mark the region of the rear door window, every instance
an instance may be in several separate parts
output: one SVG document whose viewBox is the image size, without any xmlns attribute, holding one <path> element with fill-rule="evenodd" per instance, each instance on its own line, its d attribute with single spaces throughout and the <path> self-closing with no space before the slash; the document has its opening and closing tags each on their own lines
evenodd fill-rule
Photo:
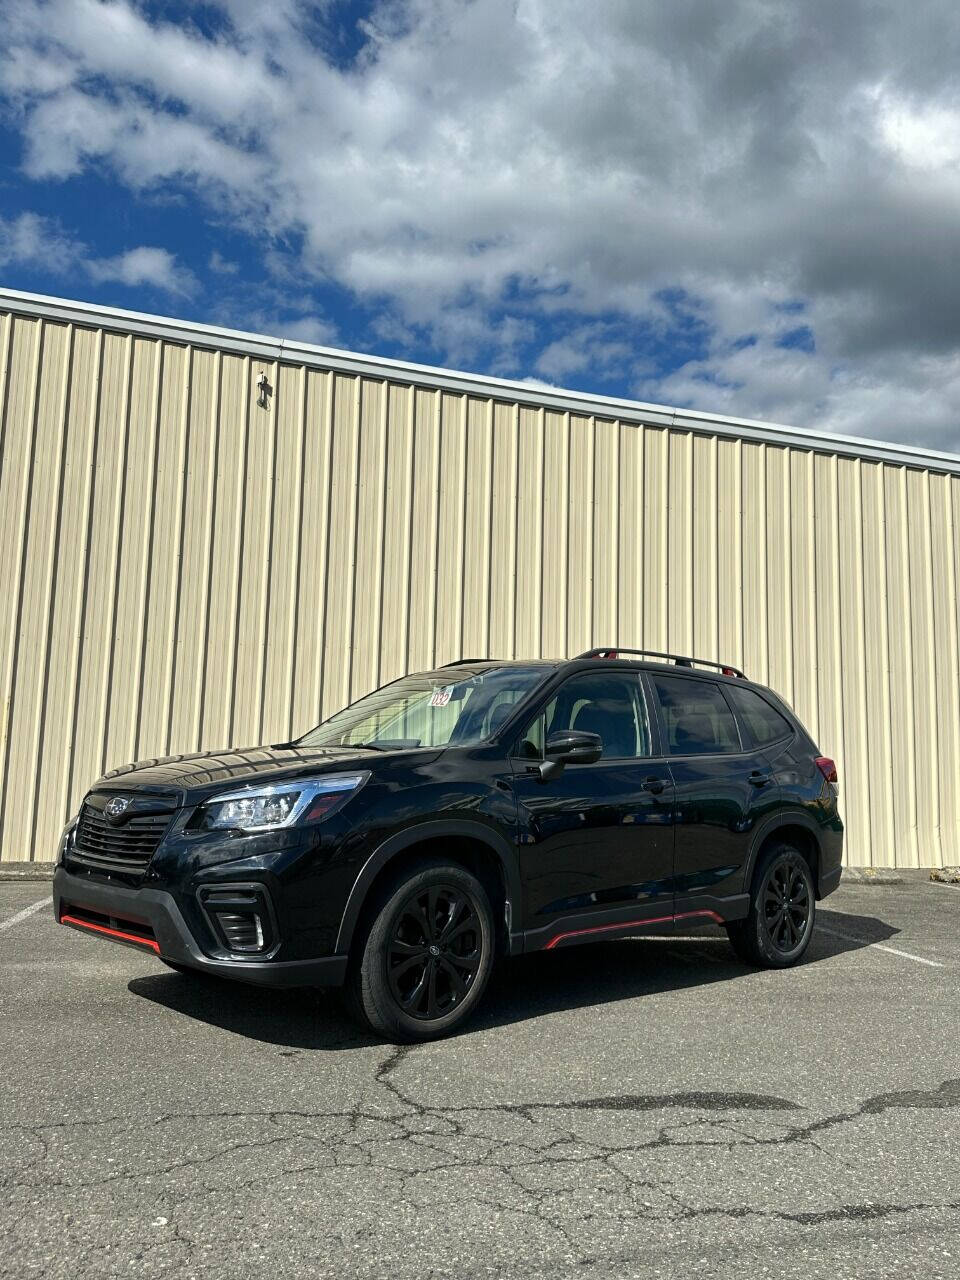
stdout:
<svg viewBox="0 0 960 1280">
<path fill-rule="evenodd" d="M 769 744 L 783 739 L 792 734 L 793 730 L 788 720 L 765 699 L 752 690 L 731 685 L 726 688 L 737 714 L 745 725 L 756 746 L 761 748 Z"/>
<path fill-rule="evenodd" d="M 742 750 L 737 724 L 720 688 L 709 680 L 674 676 L 651 675 L 651 681 L 660 705 L 665 737 L 665 754 L 681 756 L 735 753 Z"/>
</svg>

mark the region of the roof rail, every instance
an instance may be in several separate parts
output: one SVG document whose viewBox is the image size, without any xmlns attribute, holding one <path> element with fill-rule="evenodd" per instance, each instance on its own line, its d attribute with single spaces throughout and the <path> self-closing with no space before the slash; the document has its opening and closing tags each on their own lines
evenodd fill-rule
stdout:
<svg viewBox="0 0 960 1280">
<path fill-rule="evenodd" d="M 614 659 L 624 655 L 642 656 L 672 662 L 677 666 L 691 668 L 696 665 L 715 668 L 725 675 L 746 679 L 744 672 L 730 664 L 700 658 L 650 650 L 609 646 L 595 648 L 576 656 L 581 659 Z"/>
</svg>

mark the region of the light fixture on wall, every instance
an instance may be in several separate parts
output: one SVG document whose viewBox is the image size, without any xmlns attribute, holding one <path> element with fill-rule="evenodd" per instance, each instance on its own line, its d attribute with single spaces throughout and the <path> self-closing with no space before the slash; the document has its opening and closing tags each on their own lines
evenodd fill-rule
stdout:
<svg viewBox="0 0 960 1280">
<path fill-rule="evenodd" d="M 266 372 L 262 371 L 257 383 L 259 393 L 257 402 L 259 407 L 266 409 L 270 408 L 268 398 L 272 391 Z"/>
</svg>

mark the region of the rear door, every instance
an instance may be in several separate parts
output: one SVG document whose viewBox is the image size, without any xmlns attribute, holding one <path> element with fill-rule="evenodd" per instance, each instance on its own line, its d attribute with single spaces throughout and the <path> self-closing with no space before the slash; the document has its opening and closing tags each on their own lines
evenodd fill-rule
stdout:
<svg viewBox="0 0 960 1280">
<path fill-rule="evenodd" d="M 649 672 L 647 676 L 659 717 L 661 737 L 675 787 L 676 821 L 675 867 L 678 915 L 699 910 L 724 912 L 731 898 L 742 894 L 744 874 L 755 826 L 779 806 L 779 793 L 768 760 L 750 737 L 742 733 L 720 683 L 706 675 Z"/>
<path fill-rule="evenodd" d="M 619 927 L 619 923 L 671 917 L 673 909 L 673 790 L 668 768 L 655 755 L 655 730 L 648 708 L 647 693 L 637 670 L 601 670 L 575 673 L 551 695 L 520 736 L 514 751 L 515 792 L 518 803 L 520 858 L 524 895 L 524 923 L 530 947 L 556 945 L 586 934 Z M 598 733 L 603 741 L 603 757 L 594 764 L 567 765 L 559 775 L 543 782 L 539 770 L 547 737 L 566 728 Z"/>
</svg>

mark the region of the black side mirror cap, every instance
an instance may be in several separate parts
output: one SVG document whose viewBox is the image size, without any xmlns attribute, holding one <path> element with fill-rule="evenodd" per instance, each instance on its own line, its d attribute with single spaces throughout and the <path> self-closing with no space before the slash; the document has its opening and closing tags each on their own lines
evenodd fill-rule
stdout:
<svg viewBox="0 0 960 1280">
<path fill-rule="evenodd" d="M 546 740 L 545 759 L 540 767 L 541 780 L 545 781 L 561 772 L 566 764 L 593 764 L 601 758 L 603 751 L 602 738 L 597 734 L 574 730 L 565 730 L 553 734 Z"/>
</svg>

